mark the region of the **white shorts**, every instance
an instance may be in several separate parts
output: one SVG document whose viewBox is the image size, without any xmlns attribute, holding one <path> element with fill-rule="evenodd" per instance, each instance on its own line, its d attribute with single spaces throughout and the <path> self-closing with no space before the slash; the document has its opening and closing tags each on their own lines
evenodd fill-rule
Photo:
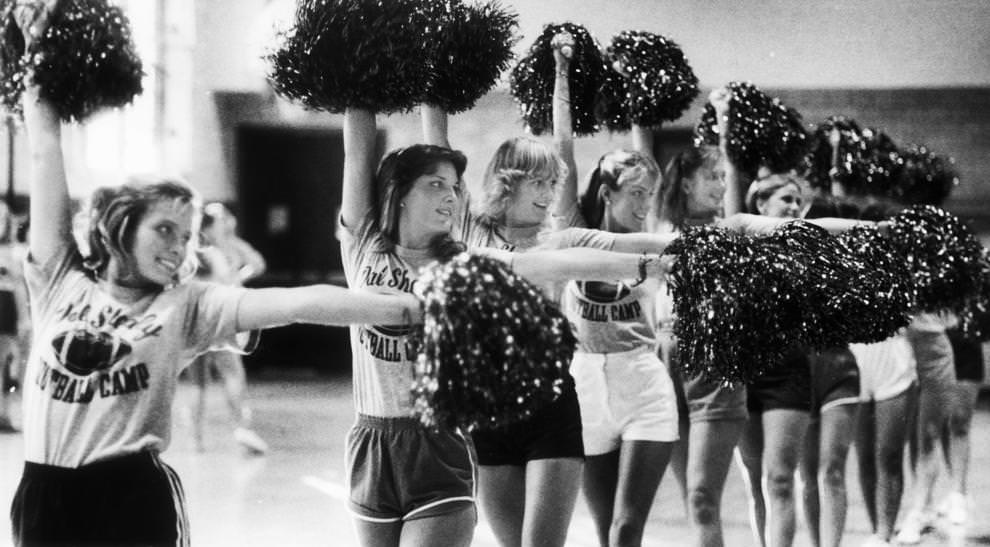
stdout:
<svg viewBox="0 0 990 547">
<path fill-rule="evenodd" d="M 645 441 L 672 442 L 678 440 L 678 415 L 675 392 L 668 370 L 649 347 L 628 352 L 601 354 L 575 352 L 571 366 L 580 405 L 586 455 L 600 455 L 618 450 L 622 441 Z"/>
<path fill-rule="evenodd" d="M 893 398 L 907 391 L 918 380 L 914 354 L 905 334 L 899 333 L 883 341 L 869 344 L 850 344 L 850 349 L 854 355 L 860 371 L 860 401 L 881 401 Z"/>
</svg>

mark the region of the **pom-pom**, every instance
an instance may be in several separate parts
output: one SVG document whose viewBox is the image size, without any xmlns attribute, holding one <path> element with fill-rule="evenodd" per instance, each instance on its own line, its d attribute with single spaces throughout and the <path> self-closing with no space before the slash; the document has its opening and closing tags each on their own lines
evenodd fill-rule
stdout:
<svg viewBox="0 0 990 547">
<path fill-rule="evenodd" d="M 847 193 L 854 195 L 867 195 L 879 197 L 890 197 L 900 160 L 897 146 L 890 137 L 881 131 L 869 128 L 863 129 L 853 120 L 841 117 L 831 117 L 817 127 L 811 139 L 810 149 L 806 159 L 807 165 L 806 177 L 812 187 L 830 191 L 832 180 L 831 169 L 836 167 L 835 179 Z M 838 132 L 838 163 L 834 166 L 834 152 L 831 142 L 833 130 Z"/>
<path fill-rule="evenodd" d="M 531 46 L 528 52 L 513 68 L 510 79 L 510 91 L 520 106 L 523 120 L 535 136 L 552 130 L 552 105 L 556 68 L 551 42 L 554 36 L 562 32 L 569 32 L 573 38 L 573 48 L 568 71 L 573 133 L 578 136 L 594 134 L 600 129 L 595 116 L 595 100 L 606 69 L 598 43 L 584 27 L 571 23 L 546 25 L 541 34 Z"/>
<path fill-rule="evenodd" d="M 566 318 L 539 288 L 511 272 L 502 262 L 487 257 L 460 253 L 448 262 L 424 269 L 417 281 L 415 292 L 424 304 L 423 344 L 416 366 L 413 393 L 415 411 L 425 425 L 467 428 L 496 428 L 525 419 L 574 384 L 568 371 L 576 342 Z"/>
<path fill-rule="evenodd" d="M 890 193 L 891 197 L 903 203 L 913 205 L 928 205 L 941 206 L 959 181 L 953 158 L 939 156 L 924 146 L 911 146 L 899 152 L 900 163 L 895 182 Z"/>
<path fill-rule="evenodd" d="M 81 121 L 100 109 L 125 106 L 142 92 L 142 64 L 131 38 L 129 21 L 120 8 L 112 5 L 106 0 L 60 0 L 50 15 L 46 30 L 25 53 L 23 37 L 13 17 L 14 1 L 8 0 L 3 5 L 2 49 L 0 53 L 0 94 L 4 105 L 9 111 L 18 112 L 26 74 L 31 71 L 41 96 L 53 105 L 60 119 L 64 121 Z"/>
<path fill-rule="evenodd" d="M 782 104 L 779 99 L 770 97 L 750 83 L 730 82 L 728 86 L 732 93 L 730 101 L 728 151 L 731 161 L 742 171 L 752 177 L 757 173 L 760 166 L 765 165 L 777 172 L 785 172 L 799 167 L 807 150 L 808 140 L 799 115 L 796 111 Z M 695 145 L 718 145 L 719 137 L 714 107 L 708 103 L 695 131 Z"/>
<path fill-rule="evenodd" d="M 921 311 L 936 312 L 946 309 L 958 313 L 964 313 L 984 288 L 986 272 L 984 266 L 985 250 L 967 226 L 952 214 L 933 206 L 914 206 L 892 217 L 889 236 L 893 250 L 897 252 L 912 274 L 917 293 L 916 307 Z"/>
<path fill-rule="evenodd" d="M 409 110 L 419 103 L 433 76 L 432 69 L 434 27 L 440 19 L 443 5 L 425 0 L 300 0 L 292 27 L 280 33 L 278 49 L 266 56 L 270 64 L 269 79 L 276 92 L 311 109 L 340 113 L 350 107 L 386 113 Z"/>
<path fill-rule="evenodd" d="M 602 115 L 601 119 L 611 131 L 626 131 L 632 123 L 643 126 L 659 126 L 665 121 L 672 121 L 679 118 L 698 94 L 698 80 L 677 44 L 663 36 L 643 31 L 624 31 L 614 36 L 606 52 L 607 58 L 622 68 L 624 76 L 610 68 L 601 88 L 598 111 Z"/>
<path fill-rule="evenodd" d="M 517 24 L 517 15 L 502 8 L 496 0 L 480 5 L 465 5 L 458 0 L 448 0 L 435 40 L 434 75 L 422 102 L 438 106 L 451 113 L 466 111 L 473 107 L 476 101 L 495 85 L 503 71 L 507 69 L 513 56 L 512 47 L 518 38 L 514 34 Z"/>
</svg>

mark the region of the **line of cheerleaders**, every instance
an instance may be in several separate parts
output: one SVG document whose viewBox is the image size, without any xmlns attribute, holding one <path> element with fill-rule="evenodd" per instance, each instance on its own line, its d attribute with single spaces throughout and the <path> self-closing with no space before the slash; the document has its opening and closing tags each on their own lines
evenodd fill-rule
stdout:
<svg viewBox="0 0 990 547">
<path fill-rule="evenodd" d="M 795 535 L 795 470 L 804 477 L 804 504 L 815 545 L 839 545 L 846 514 L 844 460 L 857 430 L 863 486 L 877 545 L 891 540 L 903 490 L 900 466 L 913 387 L 920 383 L 917 504 L 901 533 L 906 542 L 926 524 L 937 466 L 935 445 L 950 408 L 961 408 L 956 423 L 967 423 L 976 392 L 955 379 L 950 313 L 918 313 L 907 332 L 892 330 L 879 342 L 813 350 L 781 342 L 782 363 L 735 363 L 735 368 L 758 371 L 747 385 L 693 366 L 674 337 L 680 307 L 665 286 L 683 264 L 663 253 L 700 225 L 755 237 L 791 226 L 814 226 L 819 238 L 871 226 L 883 234 L 891 223 L 827 217 L 794 222 L 808 211 L 803 180 L 764 157 L 770 169 L 750 174 L 747 156 L 739 154 L 741 87 L 718 89 L 708 97 L 717 142 L 678 153 L 662 174 L 653 153 L 655 120 L 639 115 L 663 101 L 626 92 L 632 147 L 603 154 L 580 193 L 572 138 L 581 128 L 573 66 L 583 35 L 573 26 L 551 29 L 545 41 L 552 92 L 546 100 L 552 143 L 522 136 L 501 143 L 485 170 L 480 199 L 469 204 L 462 182 L 467 159 L 447 142 L 447 113 L 468 108 L 453 99 L 422 102 L 424 143 L 393 150 L 376 162 L 376 114 L 404 107 L 352 88 L 323 109 L 343 112 L 345 160 L 339 230 L 348 289 L 329 286 L 251 289 L 191 280 L 200 215 L 198 194 L 180 180 L 137 180 L 96 191 L 88 206 L 85 253 L 73 238 L 60 137 L 61 120 L 79 118 L 97 100 L 69 110 L 40 62 L 20 67 L 18 96 L 32 153 L 30 254 L 24 263 L 35 333 L 24 383 L 25 468 L 11 511 L 15 544 L 189 544 L 181 481 L 158 455 L 169 445 L 171 408 L 179 372 L 198 355 L 215 349 L 244 350 L 252 331 L 297 322 L 351 326 L 356 420 L 346 439 L 350 506 L 362 545 L 470 545 L 480 506 L 501 545 L 564 545 L 571 516 L 582 486 L 602 545 L 639 545 L 661 477 L 670 463 L 685 498 L 695 545 L 721 545 L 720 497 L 736 446 L 751 492 L 754 534 L 760 544 L 790 545 Z M 65 36 L 54 1 L 14 2 L 12 31 L 27 59 L 60 59 L 69 50 L 48 43 Z M 346 88 L 349 78 L 372 82 L 417 70 L 401 56 L 410 25 L 392 13 L 372 52 L 401 58 L 394 72 L 368 69 L 360 49 L 345 39 L 335 47 L 356 56 L 316 79 Z M 304 35 L 316 12 L 325 16 L 316 36 L 332 42 L 331 26 L 366 25 L 371 10 L 402 10 L 410 1 L 383 5 L 302 1 L 293 37 Z M 956 496 L 965 494 L 965 449 L 952 451 Z M 314 74 L 289 70 L 273 76 L 276 88 L 285 91 Z M 440 395 L 460 389 L 488 400 L 461 407 Z M 616 75 L 638 83 L 633 57 L 617 56 Z M 955 361 L 977 363 L 971 341 L 958 339 Z M 85 63 L 98 67 L 106 42 L 91 39 Z M 965 499 L 949 499 L 952 518 L 965 519 Z M 832 143 L 834 172 L 841 173 L 840 143 Z M 488 4 L 489 24 L 511 24 Z M 112 25 L 97 17 L 92 27 L 102 37 Z M 844 182 L 834 173 L 829 184 L 840 194 Z M 767 325 L 781 323 L 770 302 Z M 99 81 L 80 68 L 79 81 Z M 966 440 L 961 425 L 950 438 Z M 355 78 L 341 67 L 366 72 Z M 298 55 L 320 55 L 316 46 Z"/>
</svg>

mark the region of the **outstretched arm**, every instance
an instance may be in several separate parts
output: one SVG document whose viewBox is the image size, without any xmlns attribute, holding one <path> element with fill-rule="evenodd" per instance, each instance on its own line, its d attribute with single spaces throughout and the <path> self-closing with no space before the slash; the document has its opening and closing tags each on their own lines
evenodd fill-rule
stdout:
<svg viewBox="0 0 990 547">
<path fill-rule="evenodd" d="M 576 247 L 566 249 L 512 253 L 492 254 L 497 258 L 510 257 L 512 269 L 520 275 L 535 283 L 558 282 L 573 280 L 602 281 L 629 280 L 640 280 L 648 278 L 657 278 L 665 274 L 673 257 L 665 256 L 613 252 L 583 247 Z"/>
<path fill-rule="evenodd" d="M 344 171 L 342 191 L 341 218 L 344 225 L 354 229 L 370 214 L 374 206 L 374 165 L 377 127 L 374 113 L 367 110 L 348 108 L 345 113 L 344 124 Z"/>
<path fill-rule="evenodd" d="M 719 141 L 720 160 L 725 176 L 724 180 L 726 189 L 723 200 L 724 215 L 727 217 L 737 213 L 745 212 L 745 206 L 746 184 L 737 167 L 731 160 L 728 147 L 730 127 L 729 123 L 730 107 L 732 92 L 727 86 L 712 91 L 709 96 L 709 101 L 714 108 L 716 116 Z"/>
<path fill-rule="evenodd" d="M 32 74 L 28 73 L 25 77 L 26 88 L 23 97 L 24 120 L 30 152 L 30 209 L 31 227 L 28 240 L 30 255 L 35 263 L 44 264 L 64 250 L 71 241 L 70 201 L 61 146 L 61 125 L 54 107 L 40 96 Z M 26 48 L 45 31 L 53 0 L 19 4 L 15 11 L 16 20 L 24 36 Z"/>
<path fill-rule="evenodd" d="M 555 84 L 552 101 L 553 145 L 554 149 L 566 165 L 567 173 L 554 206 L 553 215 L 559 218 L 566 218 L 578 206 L 577 169 L 574 151 L 571 105 L 568 74 L 574 43 L 573 36 L 565 31 L 554 36 L 551 43 L 555 61 Z"/>
<path fill-rule="evenodd" d="M 294 288 L 278 288 L 248 289 L 239 304 L 237 316 L 237 331 L 245 331 L 261 329 L 296 323 L 305 323 L 327 325 L 371 324 L 402 324 L 408 322 L 420 323 L 422 319 L 418 301 L 412 294 L 386 295 L 328 285 L 314 285 Z"/>
<path fill-rule="evenodd" d="M 874 226 L 882 232 L 886 232 L 889 228 L 889 221 L 876 222 L 853 219 L 826 217 L 811 219 L 800 219 L 782 218 L 742 213 L 738 213 L 719 221 L 718 226 L 746 234 L 767 234 L 786 223 L 799 221 L 810 223 L 818 226 L 833 234 L 839 234 L 858 226 Z"/>
</svg>

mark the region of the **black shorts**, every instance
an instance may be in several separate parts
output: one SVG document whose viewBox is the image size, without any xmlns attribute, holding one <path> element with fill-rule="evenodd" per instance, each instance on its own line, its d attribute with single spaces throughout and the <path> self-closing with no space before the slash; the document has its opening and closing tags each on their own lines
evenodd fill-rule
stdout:
<svg viewBox="0 0 990 547">
<path fill-rule="evenodd" d="M 804 411 L 811 411 L 811 376 L 807 351 L 797 349 L 788 352 L 780 365 L 768 371 L 747 386 L 747 408 L 750 413 L 759 413 L 770 410 L 785 409 Z"/>
<path fill-rule="evenodd" d="M 507 465 L 524 466 L 528 461 L 555 458 L 584 458 L 581 415 L 577 395 L 573 385 L 569 385 L 557 399 L 537 412 L 528 419 L 503 428 L 473 431 L 472 437 L 476 450 L 479 464 L 488 466 Z"/>
<path fill-rule="evenodd" d="M 812 387 L 811 411 L 813 416 L 818 416 L 822 412 L 834 407 L 846 404 L 855 404 L 859 402 L 860 394 L 859 368 L 854 356 L 847 346 L 826 349 L 810 355 L 810 367 Z"/>
<path fill-rule="evenodd" d="M 27 462 L 11 508 L 12 531 L 15 545 L 27 547 L 44 545 L 77 546 L 139 545 L 160 546 L 189 546 L 189 536 L 182 489 L 176 473 L 153 453 L 144 452 L 74 468 L 65 468 Z"/>
<path fill-rule="evenodd" d="M 947 331 L 952 348 L 954 359 L 956 379 L 975 382 L 982 382 L 985 376 L 984 369 L 984 358 L 982 344 L 978 339 L 967 338 L 957 329 L 951 329 Z"/>
</svg>

